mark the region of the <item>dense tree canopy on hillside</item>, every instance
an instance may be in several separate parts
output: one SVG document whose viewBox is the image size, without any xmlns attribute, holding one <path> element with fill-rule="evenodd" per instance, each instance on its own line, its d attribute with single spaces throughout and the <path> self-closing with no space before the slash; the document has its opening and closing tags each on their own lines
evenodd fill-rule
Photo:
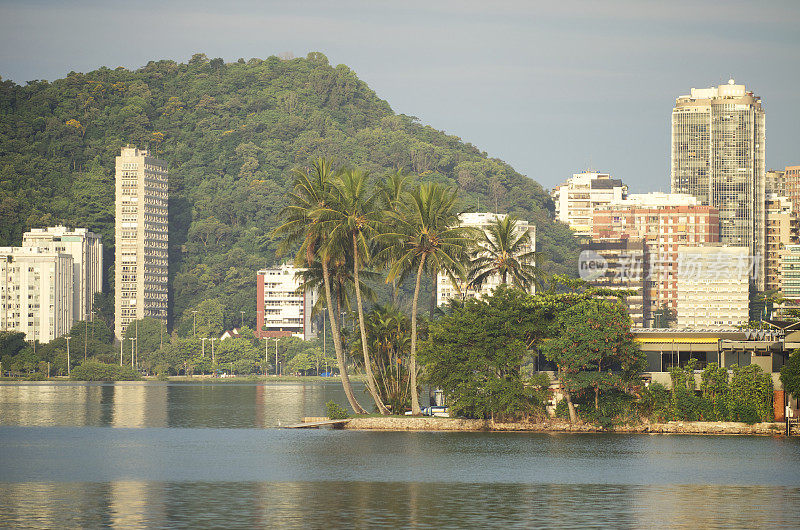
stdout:
<svg viewBox="0 0 800 530">
<path fill-rule="evenodd" d="M 397 114 L 345 65 L 330 66 L 324 54 L 312 53 L 303 59 L 282 60 L 276 57 L 229 63 L 197 53 L 186 65 L 169 60 L 151 62 L 136 71 L 102 68 L 85 74 L 74 72 L 55 82 L 33 81 L 24 86 L 0 79 L 0 245 L 18 245 L 25 229 L 59 223 L 90 228 L 103 236 L 108 266 L 113 265 L 114 201 L 114 158 L 125 143 L 149 148 L 170 164 L 170 272 L 173 322 L 206 299 L 218 299 L 225 310 L 224 328 L 239 324 L 243 309 L 249 322 L 255 321 L 255 270 L 273 262 L 276 243 L 270 237 L 293 181 L 288 172 L 318 156 L 330 156 L 378 175 L 404 168 L 425 181 L 437 181 L 457 188 L 467 208 L 508 212 L 537 225 L 537 249 L 544 254 L 544 272 L 569 272 L 573 267 L 577 246 L 565 225 L 551 221 L 551 201 L 540 185 L 460 139 L 419 123 L 416 118 Z M 106 280 L 114 281 L 109 269 Z"/>
</svg>

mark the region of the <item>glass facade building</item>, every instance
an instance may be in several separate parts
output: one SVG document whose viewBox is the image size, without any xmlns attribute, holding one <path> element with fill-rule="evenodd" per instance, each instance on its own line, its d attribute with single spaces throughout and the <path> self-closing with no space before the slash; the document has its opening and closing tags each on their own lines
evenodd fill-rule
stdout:
<svg viewBox="0 0 800 530">
<path fill-rule="evenodd" d="M 704 89 L 692 89 L 691 94 L 677 98 L 672 114 L 671 149 L 671 184 L 673 193 L 688 193 L 698 198 L 702 204 L 712 206 L 719 210 L 720 242 L 738 246 L 745 246 L 763 262 L 764 251 L 765 157 L 765 117 L 760 98 L 731 80 L 725 85 Z M 756 275 L 756 286 L 763 291 L 764 275 L 762 270 Z"/>
</svg>

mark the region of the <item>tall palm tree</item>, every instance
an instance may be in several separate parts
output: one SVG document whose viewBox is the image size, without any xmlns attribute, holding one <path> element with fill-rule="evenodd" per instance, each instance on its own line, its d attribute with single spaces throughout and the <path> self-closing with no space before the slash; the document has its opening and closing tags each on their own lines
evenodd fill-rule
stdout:
<svg viewBox="0 0 800 530">
<path fill-rule="evenodd" d="M 336 313 L 333 309 L 329 266 L 332 260 L 340 257 L 337 253 L 340 249 L 326 243 L 328 238 L 317 218 L 317 212 L 325 207 L 330 200 L 333 179 L 336 174 L 332 160 L 320 158 L 313 162 L 307 171 L 299 169 L 293 170 L 295 181 L 293 191 L 287 195 L 290 203 L 282 212 L 285 222 L 274 230 L 273 235 L 284 237 L 278 248 L 278 255 L 285 252 L 294 244 L 300 241 L 300 246 L 294 262 L 306 267 L 319 263 L 322 272 L 325 295 L 336 357 L 344 392 L 352 409 L 357 413 L 362 414 L 367 412 L 357 401 L 347 372 Z"/>
<path fill-rule="evenodd" d="M 504 218 L 497 217 L 485 230 L 480 231 L 475 247 L 472 252 L 471 269 L 468 279 L 470 287 L 478 289 L 492 276 L 499 276 L 501 284 L 507 284 L 509 280 L 518 288 L 529 291 L 538 279 L 538 270 L 536 266 L 536 253 L 532 249 L 532 241 L 528 230 L 522 230 L 519 226 L 519 222 L 515 217 L 508 216 Z"/>
<path fill-rule="evenodd" d="M 409 182 L 412 177 L 401 169 L 387 175 L 386 179 L 380 183 L 378 189 L 381 205 L 384 211 L 398 213 Z M 401 275 L 392 280 L 391 294 L 393 305 L 397 306 L 399 303 L 399 285 L 405 280 L 405 275 Z M 388 267 L 397 256 L 390 255 L 390 252 L 382 252 L 378 254 L 379 264 Z"/>
<path fill-rule="evenodd" d="M 410 366 L 412 415 L 421 415 L 418 396 L 416 358 L 417 344 L 417 317 L 419 294 L 423 273 L 427 270 L 429 274 L 447 271 L 460 277 L 464 277 L 464 268 L 459 258 L 468 242 L 468 230 L 458 226 L 458 204 L 455 191 L 451 191 L 436 183 L 426 183 L 407 194 L 398 214 L 392 214 L 393 228 L 382 237 L 393 242 L 395 259 L 390 269 L 387 281 L 391 281 L 399 275 L 412 271 L 415 275 L 415 287 L 412 301 L 411 322 Z"/>
<path fill-rule="evenodd" d="M 367 173 L 357 168 L 343 171 L 335 181 L 331 201 L 317 211 L 321 227 L 326 231 L 328 239 L 326 246 L 345 246 L 349 243 L 353 261 L 353 278 L 355 285 L 360 285 L 361 264 L 367 265 L 371 258 L 372 240 L 380 231 L 384 212 L 377 206 L 377 197 L 369 188 L 369 178 Z M 356 306 L 358 317 L 367 386 L 379 412 L 386 415 L 390 412 L 383 402 L 377 387 L 370 359 L 364 320 L 363 303 L 360 289 L 355 289 Z"/>
</svg>

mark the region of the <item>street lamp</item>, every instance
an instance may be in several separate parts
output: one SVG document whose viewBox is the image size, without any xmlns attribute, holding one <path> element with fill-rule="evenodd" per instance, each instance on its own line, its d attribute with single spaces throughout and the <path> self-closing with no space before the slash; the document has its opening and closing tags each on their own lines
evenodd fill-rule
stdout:
<svg viewBox="0 0 800 530">
<path fill-rule="evenodd" d="M 216 362 L 215 361 L 214 342 L 214 341 L 218 339 L 213 337 L 211 338 L 210 338 L 212 346 L 212 367 L 215 366 Z"/>
<path fill-rule="evenodd" d="M 279 338 L 278 337 L 274 337 L 275 345 L 275 371 L 276 378 L 278 375 L 278 342 Z"/>
<path fill-rule="evenodd" d="M 208 340 L 208 339 L 204 337 L 200 339 L 202 344 L 201 345 L 201 357 L 204 358 L 204 345 L 206 340 Z"/>
<path fill-rule="evenodd" d="M 69 342 L 71 338 L 71 336 L 66 336 L 65 338 L 67 342 L 67 374 L 69 377 L 70 373 L 70 351 Z"/>
</svg>

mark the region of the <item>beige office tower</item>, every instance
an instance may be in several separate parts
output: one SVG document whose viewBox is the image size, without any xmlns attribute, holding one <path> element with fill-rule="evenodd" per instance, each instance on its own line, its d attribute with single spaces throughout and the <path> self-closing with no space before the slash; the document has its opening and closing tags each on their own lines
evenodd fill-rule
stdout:
<svg viewBox="0 0 800 530">
<path fill-rule="evenodd" d="M 73 259 L 73 316 L 76 321 L 91 320 L 92 316 L 94 294 L 102 291 L 103 257 L 103 248 L 100 237 L 85 228 L 69 229 L 63 226 L 56 226 L 38 229 L 35 228 L 23 235 L 22 246 L 43 248 L 53 252 L 59 252 L 71 255 Z"/>
<path fill-rule="evenodd" d="M 115 237 L 115 333 L 118 340 L 124 337 L 128 324 L 134 320 L 150 317 L 166 322 L 168 294 L 168 175 L 166 162 L 150 156 L 148 151 L 128 146 L 121 149 L 121 155 L 116 158 L 116 214 Z"/>
<path fill-rule="evenodd" d="M 0 286 L 0 300 L 2 300 L 2 324 L 0 330 L 5 331 L 13 330 L 25 333 L 27 340 L 37 340 L 43 344 L 68 333 L 73 323 L 73 258 L 68 254 L 35 247 L 0 247 L 0 270 L 4 274 Z"/>
<path fill-rule="evenodd" d="M 726 85 L 703 89 L 691 89 L 691 94 L 677 98 L 672 114 L 671 157 L 671 183 L 673 193 L 688 193 L 698 198 L 703 205 L 713 206 L 719 210 L 720 242 L 729 245 L 746 247 L 762 264 L 757 272 L 756 287 L 762 291 L 764 287 L 763 259 L 764 254 L 765 154 L 765 114 L 759 98 L 731 79 Z"/>
</svg>

